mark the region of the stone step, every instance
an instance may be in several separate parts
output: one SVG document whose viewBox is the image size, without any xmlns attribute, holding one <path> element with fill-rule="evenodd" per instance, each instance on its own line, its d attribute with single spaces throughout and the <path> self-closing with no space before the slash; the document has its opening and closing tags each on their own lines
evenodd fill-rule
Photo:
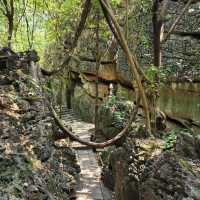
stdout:
<svg viewBox="0 0 200 200">
<path fill-rule="evenodd" d="M 61 115 L 62 120 L 63 119 L 67 119 L 65 120 L 70 119 L 74 119 L 79 121 L 81 120 L 74 116 L 65 115 Z"/>
</svg>

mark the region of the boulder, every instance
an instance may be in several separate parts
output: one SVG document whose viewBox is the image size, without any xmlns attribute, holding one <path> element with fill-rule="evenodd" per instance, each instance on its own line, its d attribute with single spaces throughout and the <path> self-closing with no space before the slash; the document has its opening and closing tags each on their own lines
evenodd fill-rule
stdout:
<svg viewBox="0 0 200 200">
<path fill-rule="evenodd" d="M 99 109 L 99 111 L 98 118 L 99 116 L 98 124 L 98 128 L 106 138 L 112 138 L 118 133 L 122 130 L 125 125 L 125 122 L 128 120 L 130 112 L 132 108 L 132 104 L 128 101 L 124 101 L 114 96 L 110 96 L 112 97 L 108 97 L 105 102 L 101 106 Z"/>
<path fill-rule="evenodd" d="M 168 200 L 183 199 L 181 200 L 191 199 L 200 200 L 200 175 L 199 171 L 195 170 L 193 163 L 185 159 L 180 158 L 175 154 L 171 152 L 165 152 L 158 157 L 153 163 L 149 169 L 148 173 L 143 175 L 144 179 L 140 189 L 142 197 L 142 200 Z"/>
<path fill-rule="evenodd" d="M 198 134 L 195 138 L 195 146 L 197 154 L 198 154 L 198 158 L 200 159 L 200 134 Z"/>
<path fill-rule="evenodd" d="M 95 98 L 96 96 L 96 84 L 93 80 L 92 82 L 92 78 L 90 78 L 84 75 L 80 75 L 81 80 L 83 84 L 83 88 L 87 94 L 88 93 L 91 96 Z M 108 86 L 107 84 L 104 84 L 100 82 L 98 84 L 98 97 L 102 99 L 108 96 L 109 93 Z"/>
<path fill-rule="evenodd" d="M 109 165 L 108 167 L 103 174 L 103 179 L 106 185 L 110 186 L 114 191 L 116 200 L 139 200 L 138 183 L 134 177 L 130 175 L 130 165 L 132 158 L 132 153 L 133 153 L 132 149 L 130 145 L 126 143 L 127 144 L 122 146 L 124 147 L 121 147 L 117 148 L 112 151 L 111 151 L 109 159 Z"/>
<path fill-rule="evenodd" d="M 198 148 L 196 148 L 196 144 L 198 147 L 198 140 L 196 140 L 196 138 L 191 134 L 187 132 L 180 132 L 182 133 L 177 136 L 176 146 L 175 144 L 175 150 L 179 155 L 190 158 L 195 159 L 199 158 L 198 157 L 198 151 L 197 153 Z"/>
<path fill-rule="evenodd" d="M 5 47 L 4 46 L 1 50 L 0 48 L 0 70 L 8 68 L 11 68 L 15 66 L 16 64 L 17 54 L 9 48 Z"/>
<path fill-rule="evenodd" d="M 86 121 L 93 122 L 94 120 L 95 103 L 95 99 L 88 94 L 81 86 L 76 86 L 74 89 L 74 95 L 73 95 L 71 100 L 73 112 L 74 110 L 82 119 Z M 101 104 L 101 101 L 99 101 L 99 104 Z"/>
</svg>

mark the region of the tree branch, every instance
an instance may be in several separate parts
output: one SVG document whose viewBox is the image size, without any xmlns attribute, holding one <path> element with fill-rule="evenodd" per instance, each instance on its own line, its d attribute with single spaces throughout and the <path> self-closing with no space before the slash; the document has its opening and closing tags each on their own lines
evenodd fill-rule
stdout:
<svg viewBox="0 0 200 200">
<path fill-rule="evenodd" d="M 112 22 L 109 16 L 104 8 L 104 7 L 101 1 L 100 0 L 101 7 L 105 18 L 110 28 L 110 29 L 114 36 L 116 40 L 122 49 L 123 49 L 123 46 L 121 44 L 120 39 L 118 35 L 116 29 L 115 31 L 115 27 L 114 27 Z"/>
<path fill-rule="evenodd" d="M 64 125 L 62 121 L 58 116 L 53 107 L 52 104 L 49 107 L 49 109 L 53 116 L 56 123 L 63 132 L 64 134 L 63 133 L 62 137 L 57 137 L 60 139 L 64 139 L 68 137 L 71 139 L 76 141 L 84 145 L 89 146 L 95 148 L 103 148 L 114 144 L 125 135 L 127 134 L 128 130 L 130 127 L 133 121 L 134 120 L 135 120 L 138 110 L 139 106 L 139 99 L 138 101 L 135 109 L 133 109 L 131 116 L 127 124 L 124 129 L 120 132 L 113 138 L 105 142 L 99 143 L 88 141 L 86 141 L 82 139 L 77 136 L 75 136 L 73 132 L 66 127 Z"/>
<path fill-rule="evenodd" d="M 0 9 L 3 14 L 3 15 L 7 17 L 6 11 L 2 8 L 0 6 Z M 5 4 L 1 1 L 3 0 L 0 0 L 1 4 L 3 4 L 3 5 Z M 4 7 L 5 7 L 5 6 L 4 5 Z"/>
<path fill-rule="evenodd" d="M 32 15 L 33 19 L 32 24 L 31 37 L 31 44 L 30 49 L 32 49 L 33 45 L 34 36 L 35 24 L 35 18 L 37 5 L 36 0 L 34 2 L 34 6 L 33 17 Z"/>
<path fill-rule="evenodd" d="M 7 0 L 2 0 L 2 3 L 6 11 L 6 16 L 10 15 L 9 14 L 9 12 Z"/>
<path fill-rule="evenodd" d="M 16 24 L 15 32 L 15 36 L 16 38 L 16 34 L 20 23 L 26 12 L 26 10 L 27 2 L 28 0 L 26 2 L 24 0 L 23 2 L 23 6 L 24 6 L 21 16 L 20 15 L 19 19 Z"/>
<path fill-rule="evenodd" d="M 14 0 L 10 0 L 10 14 L 13 18 L 14 14 Z"/>
<path fill-rule="evenodd" d="M 76 47 L 77 45 L 78 40 L 85 26 L 86 21 L 91 9 L 92 5 L 91 0 L 86 0 L 81 16 L 81 19 L 78 26 L 76 31 L 75 34 L 73 42 L 73 44 L 72 48 Z"/>
<path fill-rule="evenodd" d="M 116 30 L 120 40 L 120 42 L 123 47 L 124 53 L 126 54 L 129 64 L 130 70 L 134 76 L 139 92 L 141 96 L 143 106 L 146 118 L 146 126 L 147 130 L 151 136 L 151 131 L 150 116 L 148 104 L 144 89 L 141 82 L 140 76 L 138 72 L 138 68 L 139 70 L 140 68 L 139 64 L 135 56 L 131 54 L 131 52 L 128 46 L 125 38 L 117 21 L 110 6 L 107 1 L 108 0 L 99 0 L 101 4 L 111 19 L 114 26 Z M 135 87 L 134 85 L 133 83 L 133 87 Z"/>
<path fill-rule="evenodd" d="M 81 16 L 81 19 L 78 26 L 76 31 L 75 34 L 73 42 L 68 50 L 69 52 L 66 56 L 66 57 L 63 62 L 58 69 L 52 70 L 53 71 L 48 71 L 43 69 L 41 70 L 44 76 L 45 75 L 50 76 L 58 73 L 62 71 L 65 66 L 68 65 L 72 57 L 70 54 L 73 54 L 73 52 L 77 45 L 78 40 L 85 26 L 86 21 L 89 14 L 91 10 L 92 5 L 91 0 L 86 0 L 84 6 Z"/>
</svg>

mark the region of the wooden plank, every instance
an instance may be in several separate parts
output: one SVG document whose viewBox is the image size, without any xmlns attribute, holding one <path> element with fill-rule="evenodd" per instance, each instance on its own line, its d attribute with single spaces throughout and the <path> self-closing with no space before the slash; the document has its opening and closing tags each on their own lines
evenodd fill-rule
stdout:
<svg viewBox="0 0 200 200">
<path fill-rule="evenodd" d="M 111 200 L 112 198 L 111 191 L 104 186 L 101 180 L 101 168 L 98 164 L 97 158 L 96 155 L 90 147 L 81 144 L 77 142 L 71 142 L 71 147 L 75 149 L 78 163 L 80 166 L 81 170 L 80 177 L 80 181 L 76 191 L 76 200 Z M 82 139 L 90 141 L 91 131 L 93 128 L 94 130 L 94 124 L 84 122 L 76 117 L 73 116 L 75 116 L 72 111 L 68 112 L 65 110 L 67 112 L 63 112 L 62 117 L 66 124 L 69 124 L 72 128 L 73 132 Z"/>
</svg>

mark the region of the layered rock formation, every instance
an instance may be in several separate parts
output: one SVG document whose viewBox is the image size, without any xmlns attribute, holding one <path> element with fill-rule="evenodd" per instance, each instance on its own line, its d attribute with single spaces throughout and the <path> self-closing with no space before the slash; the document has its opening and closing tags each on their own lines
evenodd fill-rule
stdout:
<svg viewBox="0 0 200 200">
<path fill-rule="evenodd" d="M 72 149 L 66 147 L 62 148 L 52 140 L 52 136 L 57 128 L 52 128 L 55 126 L 52 119 L 49 115 L 47 111 L 44 99 L 41 95 L 41 88 L 28 74 L 23 73 L 28 71 L 26 69 L 19 66 L 13 65 L 8 68 L 1 68 L 0 71 L 0 153 L 0 199 L 5 200 L 29 199 L 32 200 L 57 199 L 68 199 L 72 198 L 75 184 L 75 177 L 80 170 L 76 162 L 75 154 Z"/>
</svg>

